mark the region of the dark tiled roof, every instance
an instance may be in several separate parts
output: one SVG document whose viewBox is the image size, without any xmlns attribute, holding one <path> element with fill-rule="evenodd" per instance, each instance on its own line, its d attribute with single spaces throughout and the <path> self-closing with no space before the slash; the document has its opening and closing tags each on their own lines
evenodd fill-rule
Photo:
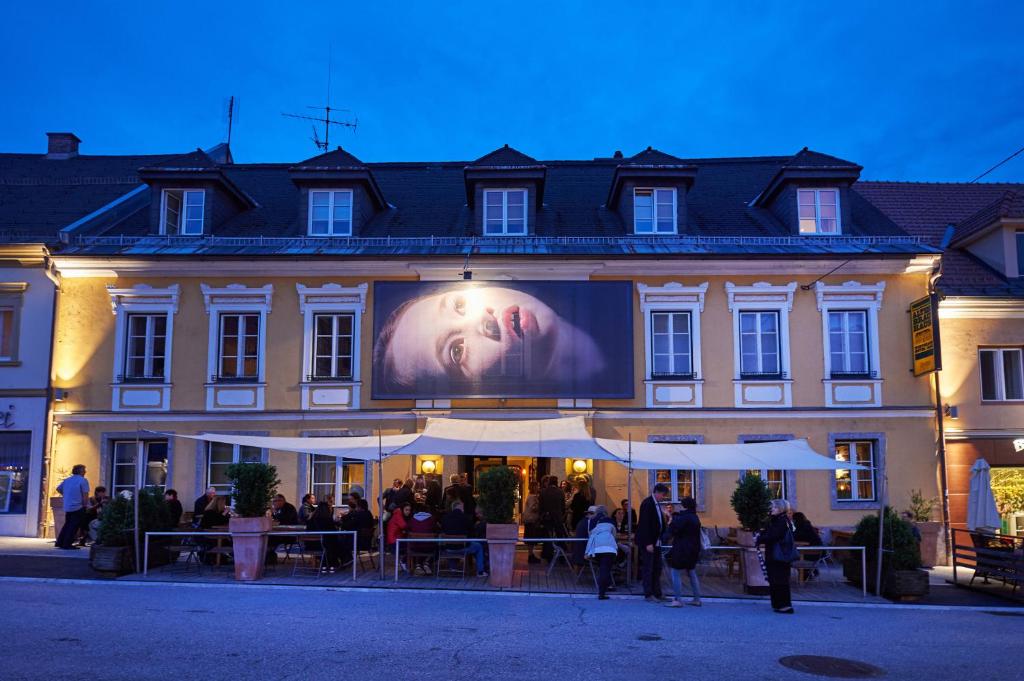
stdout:
<svg viewBox="0 0 1024 681">
<path fill-rule="evenodd" d="M 806 146 L 790 158 L 784 165 L 788 168 L 827 168 L 862 169 L 858 165 L 837 157 L 810 150 Z"/>
<path fill-rule="evenodd" d="M 626 160 L 621 164 L 626 166 L 635 165 L 656 165 L 661 166 L 682 165 L 686 165 L 686 162 L 679 158 L 653 148 L 649 146 L 644 150 Z"/>
<path fill-rule="evenodd" d="M 945 250 L 943 257 L 943 275 L 938 282 L 939 289 L 948 296 L 1024 297 L 1024 281 L 1008 278 L 956 244 L 994 224 L 999 218 L 1024 217 L 1024 184 L 1015 184 L 879 182 L 857 182 L 853 190 L 890 217 L 909 234 L 921 237 L 934 246 L 940 245 L 950 226 L 954 227 L 952 245 Z"/>
<path fill-rule="evenodd" d="M 332 169 L 336 168 L 355 169 L 365 169 L 366 165 L 360 160 L 339 146 L 335 149 L 303 161 L 295 165 L 294 168 L 299 169 Z"/>
<path fill-rule="evenodd" d="M 472 167 L 503 167 L 536 166 L 540 163 L 535 159 L 505 144 L 505 145 L 465 165 Z"/>
<path fill-rule="evenodd" d="M 171 157 L 160 161 L 151 165 L 144 166 L 139 170 L 152 169 L 164 171 L 191 171 L 200 170 L 204 171 L 217 170 L 219 166 L 207 153 L 200 149 L 196 149 L 195 151 Z"/>
</svg>

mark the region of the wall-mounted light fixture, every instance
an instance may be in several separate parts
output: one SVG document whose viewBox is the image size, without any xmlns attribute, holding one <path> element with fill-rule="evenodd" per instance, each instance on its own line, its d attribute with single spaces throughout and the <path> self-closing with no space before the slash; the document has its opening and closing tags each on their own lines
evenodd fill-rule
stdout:
<svg viewBox="0 0 1024 681">
<path fill-rule="evenodd" d="M 433 460 L 424 460 L 421 464 L 421 471 L 426 474 L 433 474 L 436 470 L 436 462 Z"/>
<path fill-rule="evenodd" d="M 958 412 L 958 406 L 954 405 L 946 404 L 943 411 L 944 415 L 952 420 L 958 420 L 959 415 Z"/>
<path fill-rule="evenodd" d="M 53 390 L 53 398 L 55 402 L 65 402 L 67 399 L 70 393 L 64 389 L 58 388 Z"/>
<path fill-rule="evenodd" d="M 572 464 L 572 468 L 575 473 L 580 474 L 587 472 L 587 461 L 580 459 L 575 459 Z"/>
</svg>

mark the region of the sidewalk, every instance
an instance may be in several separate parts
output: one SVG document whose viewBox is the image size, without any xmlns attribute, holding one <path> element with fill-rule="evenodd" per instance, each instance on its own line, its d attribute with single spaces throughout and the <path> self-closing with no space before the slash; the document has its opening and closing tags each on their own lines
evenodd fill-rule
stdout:
<svg viewBox="0 0 1024 681">
<path fill-rule="evenodd" d="M 47 578 L 82 579 L 103 579 L 101 575 L 90 568 L 88 561 L 89 552 L 87 548 L 75 550 L 60 550 L 55 548 L 53 539 L 44 539 L 17 537 L 0 537 L 0 576 Z"/>
</svg>

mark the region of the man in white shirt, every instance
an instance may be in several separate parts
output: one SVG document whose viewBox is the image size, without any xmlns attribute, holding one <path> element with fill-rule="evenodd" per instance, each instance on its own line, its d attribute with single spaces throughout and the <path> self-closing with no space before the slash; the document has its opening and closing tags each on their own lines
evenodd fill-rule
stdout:
<svg viewBox="0 0 1024 681">
<path fill-rule="evenodd" d="M 63 497 L 63 506 L 65 513 L 65 522 L 58 536 L 55 544 L 58 549 L 73 550 L 79 548 L 73 544 L 79 529 L 86 516 L 90 489 L 88 481 L 85 477 L 86 471 L 86 465 L 79 464 L 72 467 L 72 475 L 58 485 L 57 490 Z"/>
</svg>

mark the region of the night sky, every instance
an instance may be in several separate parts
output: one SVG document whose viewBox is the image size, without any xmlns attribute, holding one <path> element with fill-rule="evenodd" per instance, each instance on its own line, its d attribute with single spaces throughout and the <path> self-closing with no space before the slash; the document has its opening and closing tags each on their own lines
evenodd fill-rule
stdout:
<svg viewBox="0 0 1024 681">
<path fill-rule="evenodd" d="M 352 109 L 337 116 L 360 122 L 356 131 L 333 129 L 331 139 L 365 160 L 471 160 L 505 143 L 540 159 L 593 158 L 620 150 L 630 155 L 650 145 L 681 157 L 792 154 L 804 146 L 861 163 L 865 179 L 968 181 L 1024 145 L 1024 2 L 841 3 L 737 3 L 533 2 L 359 3 L 336 1 L 308 10 L 303 3 L 139 3 L 8 3 L 0 12 L 0 59 L 3 87 L 0 111 L 0 152 L 44 152 L 46 131 L 73 131 L 83 139 L 82 153 L 140 153 L 185 151 L 225 141 L 227 96 L 234 95 L 241 101 L 232 146 L 237 162 L 296 161 L 315 155 L 308 123 L 281 117 L 281 112 L 310 113 L 326 99 L 329 52 L 333 53 L 332 107 Z M 1024 182 L 1024 153 L 985 179 Z"/>
</svg>

